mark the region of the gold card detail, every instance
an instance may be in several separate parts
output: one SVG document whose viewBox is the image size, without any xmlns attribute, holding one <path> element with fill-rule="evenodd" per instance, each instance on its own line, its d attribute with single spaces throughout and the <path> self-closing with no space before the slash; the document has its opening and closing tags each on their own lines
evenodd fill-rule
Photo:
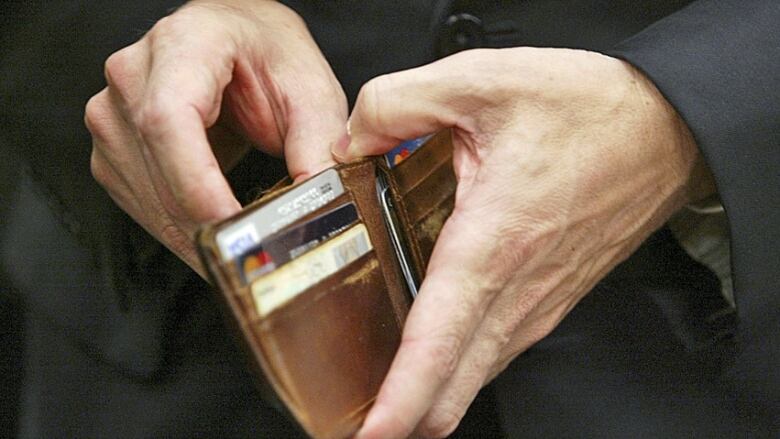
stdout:
<svg viewBox="0 0 780 439">
<path fill-rule="evenodd" d="M 262 277 L 252 283 L 251 290 L 257 312 L 260 317 L 264 317 L 301 293 L 370 251 L 372 247 L 366 228 L 363 224 L 357 224 L 341 234 Z"/>
</svg>

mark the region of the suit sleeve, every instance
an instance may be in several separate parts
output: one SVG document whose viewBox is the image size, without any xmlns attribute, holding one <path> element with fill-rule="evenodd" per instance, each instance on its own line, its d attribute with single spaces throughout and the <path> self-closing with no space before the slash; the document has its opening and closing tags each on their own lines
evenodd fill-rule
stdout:
<svg viewBox="0 0 780 439">
<path fill-rule="evenodd" d="M 734 286 L 743 335 L 749 337 L 777 327 L 780 304 L 780 277 L 776 274 L 780 261 L 780 3 L 775 0 L 700 0 L 654 24 L 617 46 L 610 54 L 628 61 L 647 75 L 686 121 L 715 177 L 730 224 Z"/>
</svg>

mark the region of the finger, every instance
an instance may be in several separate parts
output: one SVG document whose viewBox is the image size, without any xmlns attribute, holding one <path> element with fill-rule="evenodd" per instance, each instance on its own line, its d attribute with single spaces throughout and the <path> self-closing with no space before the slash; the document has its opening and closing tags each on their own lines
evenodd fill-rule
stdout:
<svg viewBox="0 0 780 439">
<path fill-rule="evenodd" d="M 341 150 L 334 150 L 334 154 L 339 161 L 348 161 L 359 157 L 385 153 L 402 141 L 429 134 L 443 128 L 459 127 L 467 131 L 472 131 L 469 117 L 483 102 L 477 82 L 465 67 L 463 57 L 454 56 L 421 67 L 374 78 L 362 87 L 349 120 L 351 142 L 348 147 Z"/>
<path fill-rule="evenodd" d="M 172 199 L 172 195 L 165 185 L 160 183 L 162 178 L 153 161 L 145 160 L 134 133 L 119 115 L 117 108 L 108 96 L 109 92 L 105 89 L 88 101 L 85 113 L 85 122 L 93 136 L 93 150 L 91 160 L 91 170 L 94 177 L 106 190 L 116 203 L 151 234 L 157 237 L 189 264 L 197 269 L 197 259 L 193 248 L 190 234 L 195 230 L 194 223 L 177 219 L 174 213 L 180 211 Z"/>
<path fill-rule="evenodd" d="M 122 174 L 119 168 L 106 157 L 100 141 L 96 139 L 91 158 L 91 168 L 93 176 L 105 189 L 114 202 L 148 232 L 157 237 L 172 251 L 203 277 L 206 277 L 192 243 L 191 236 L 187 234 L 180 224 L 162 208 L 162 204 L 151 187 L 127 185 L 128 177 Z M 147 181 L 152 177 L 141 171 L 133 173 Z"/>
<path fill-rule="evenodd" d="M 346 129 L 347 111 L 347 101 L 342 89 L 328 67 L 324 66 L 301 88 L 291 88 L 290 97 L 289 129 L 286 135 L 284 153 L 290 175 L 297 180 L 303 179 L 335 164 L 331 151 L 335 148 L 350 143 Z"/>
<path fill-rule="evenodd" d="M 502 290 L 502 294 L 493 300 L 471 341 L 464 351 L 461 361 L 449 381 L 443 386 L 431 408 L 417 429 L 426 436 L 445 437 L 453 432 L 481 388 L 505 368 L 509 362 L 552 331 L 577 302 L 573 293 L 565 294 L 560 289 L 568 275 L 560 273 L 561 262 L 534 268 L 532 279 L 525 276 L 513 277 Z"/>
<path fill-rule="evenodd" d="M 109 93 L 119 113 L 128 125 L 132 123 L 130 117 L 133 113 L 133 109 L 137 107 L 139 103 L 144 97 L 150 63 L 150 54 L 148 40 L 143 39 L 114 53 L 106 61 L 104 67 L 104 73 Z"/>
<path fill-rule="evenodd" d="M 127 192 L 126 199 L 131 199 L 137 202 L 146 202 L 151 206 L 158 207 L 157 212 L 144 212 L 138 209 L 133 210 L 139 215 L 130 214 L 138 221 L 145 221 L 146 217 L 157 218 L 169 215 L 162 207 L 167 206 L 175 213 L 181 213 L 176 205 L 172 195 L 165 184 L 161 174 L 154 161 L 144 156 L 144 150 L 139 145 L 139 139 L 121 117 L 113 99 L 109 98 L 108 87 L 96 95 L 88 102 L 85 113 L 85 121 L 93 137 L 93 165 L 100 165 L 99 169 L 93 169 L 96 179 L 107 189 L 113 189 L 115 193 L 120 185 L 124 188 L 123 192 Z M 113 178 L 103 180 L 98 176 L 103 174 L 102 169 L 110 166 L 111 173 L 105 175 Z"/>
<path fill-rule="evenodd" d="M 306 35 L 297 40 L 301 47 L 293 45 L 290 50 L 296 50 L 296 55 L 285 61 L 278 73 L 286 94 L 289 113 L 286 118 L 289 126 L 285 136 L 284 154 L 290 174 L 295 180 L 300 180 L 335 164 L 331 151 L 349 143 L 346 125 L 348 113 L 347 99 L 339 82 L 311 36 L 304 30 Z"/>
<path fill-rule="evenodd" d="M 93 140 L 94 145 L 92 152 L 90 162 L 90 167 L 93 177 L 106 191 L 111 197 L 115 203 L 132 217 L 135 218 L 140 210 L 136 199 L 130 187 L 126 184 L 126 180 L 118 173 L 116 169 L 105 156 L 100 147 L 100 140 Z"/>
<path fill-rule="evenodd" d="M 488 306 L 502 286 L 503 280 L 485 263 L 492 260 L 491 248 L 495 241 L 494 237 L 476 230 L 471 215 L 456 212 L 444 226 L 430 261 L 428 272 L 407 320 L 401 344 L 375 403 L 358 437 L 365 438 L 406 437 L 413 431 L 425 413 L 429 411 L 442 385 L 448 381 L 459 364 L 462 353 L 482 318 Z M 453 264 L 453 255 L 459 259 Z"/>
<path fill-rule="evenodd" d="M 233 67 L 233 78 L 226 88 L 224 107 L 230 110 L 226 113 L 228 125 L 242 133 L 264 151 L 273 155 L 284 155 L 290 174 L 299 180 L 335 164 L 330 151 L 333 146 L 346 138 L 347 101 L 341 86 L 324 58 L 310 36 L 306 34 L 286 41 L 284 46 L 269 50 L 267 56 L 251 63 L 239 58 Z"/>
<path fill-rule="evenodd" d="M 137 140 L 132 131 L 119 113 L 108 86 L 90 99 L 85 108 L 85 124 L 92 135 L 93 143 L 92 169 L 93 175 L 100 184 L 108 189 L 121 185 L 128 191 L 135 193 L 137 186 L 146 186 L 149 179 L 145 172 L 145 165 L 136 145 Z M 110 166 L 112 173 L 104 175 L 116 178 L 101 179 L 104 174 L 105 166 Z M 140 198 L 138 194 L 134 194 L 135 198 Z"/>
<path fill-rule="evenodd" d="M 197 222 L 213 220 L 225 217 L 241 208 L 233 195 L 207 140 L 206 128 L 214 123 L 219 113 L 222 93 L 231 76 L 233 50 L 228 43 L 218 50 L 203 42 L 208 39 L 193 40 L 171 21 L 166 21 L 168 29 L 163 28 L 149 43 L 153 54 L 143 105 L 135 116 L 136 126 L 148 149 L 149 155 L 162 172 L 165 186 L 169 188 L 178 206 L 182 208 L 186 216 Z"/>
<path fill-rule="evenodd" d="M 507 347 L 517 335 L 517 329 L 521 316 L 526 315 L 528 309 L 533 308 L 534 299 L 517 298 L 521 296 L 534 296 L 527 289 L 517 286 L 513 279 L 502 289 L 502 293 L 492 301 L 469 344 L 464 350 L 461 360 L 452 376 L 436 396 L 436 400 L 418 427 L 418 431 L 427 437 L 447 437 L 455 430 L 479 391 L 501 371 L 505 368 L 509 360 L 518 354 L 521 350 L 514 350 L 512 357 L 507 356 Z M 529 327 L 526 334 L 520 334 L 520 338 L 534 337 L 540 332 Z"/>
<path fill-rule="evenodd" d="M 447 437 L 456 429 L 469 407 L 480 390 L 490 378 L 495 364 L 499 362 L 501 349 L 506 340 L 503 321 L 496 317 L 496 306 L 501 301 L 497 298 L 491 304 L 483 319 L 463 353 L 457 367 L 449 380 L 445 383 L 437 394 L 431 407 L 416 430 L 426 437 Z"/>
</svg>

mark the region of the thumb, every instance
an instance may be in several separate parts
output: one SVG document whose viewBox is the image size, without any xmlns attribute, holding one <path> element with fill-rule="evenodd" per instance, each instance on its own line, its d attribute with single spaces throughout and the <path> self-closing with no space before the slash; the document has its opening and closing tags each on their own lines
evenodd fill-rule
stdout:
<svg viewBox="0 0 780 439">
<path fill-rule="evenodd" d="M 480 100 L 469 99 L 476 92 L 471 75 L 463 74 L 467 66 L 463 64 L 463 57 L 456 55 L 421 67 L 377 77 L 365 84 L 360 91 L 348 123 L 351 140 L 349 144 L 333 150 L 333 155 L 338 161 L 345 162 L 365 156 L 383 154 L 401 142 L 444 129 L 468 123 L 462 119 L 477 108 Z"/>
<path fill-rule="evenodd" d="M 492 251 L 496 241 L 489 234 L 473 226 L 473 217 L 456 215 L 448 220 L 436 245 L 424 282 L 406 321 L 402 340 L 392 365 L 383 383 L 375 403 L 358 436 L 360 438 L 408 437 L 426 413 L 430 410 L 440 391 L 458 368 L 463 353 L 480 323 L 487 308 L 501 288 L 500 278 L 495 275 L 495 266 Z"/>
</svg>

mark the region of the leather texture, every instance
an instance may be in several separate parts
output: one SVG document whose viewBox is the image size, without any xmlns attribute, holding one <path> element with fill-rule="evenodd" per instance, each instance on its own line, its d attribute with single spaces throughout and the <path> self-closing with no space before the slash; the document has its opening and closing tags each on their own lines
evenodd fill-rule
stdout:
<svg viewBox="0 0 780 439">
<path fill-rule="evenodd" d="M 448 130 L 435 136 L 397 167 L 389 170 L 381 156 L 336 166 L 346 192 L 294 223 L 299 224 L 338 205 L 351 200 L 357 207 L 360 223 L 365 224 L 373 249 L 299 294 L 265 316 L 260 316 L 256 310 L 249 285 L 242 285 L 233 262 L 222 262 L 215 236 L 221 230 L 264 206 L 293 188 L 289 178 L 282 180 L 260 199 L 248 206 L 234 217 L 202 229 L 198 237 L 203 261 L 226 306 L 228 318 L 238 330 L 264 386 L 269 385 L 306 432 L 316 438 L 340 438 L 352 436 L 360 426 L 378 391 L 400 343 L 402 328 L 411 300 L 388 232 L 376 189 L 377 172 L 384 173 L 389 183 L 405 241 L 412 250 L 413 263 L 418 273 L 423 273 L 437 236 L 454 203 L 455 179 L 452 167 L 451 136 Z"/>
<path fill-rule="evenodd" d="M 445 130 L 433 137 L 418 151 L 389 171 L 389 181 L 397 211 L 406 238 L 412 252 L 413 262 L 421 280 L 424 276 L 435 242 L 444 223 L 454 209 L 456 182 L 452 161 L 452 138 L 451 130 Z"/>
</svg>

